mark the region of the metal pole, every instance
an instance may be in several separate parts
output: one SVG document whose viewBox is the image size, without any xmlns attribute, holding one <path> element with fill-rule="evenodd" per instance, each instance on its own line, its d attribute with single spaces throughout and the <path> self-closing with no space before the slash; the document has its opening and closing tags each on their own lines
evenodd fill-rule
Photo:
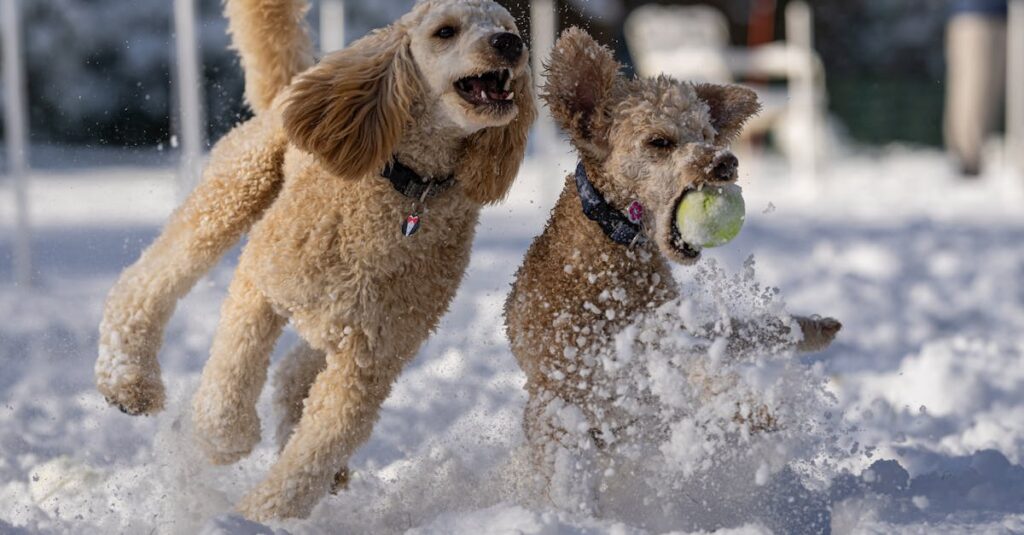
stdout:
<svg viewBox="0 0 1024 535">
<path fill-rule="evenodd" d="M 345 7 L 344 0 L 321 0 L 320 11 L 320 45 L 321 53 L 324 54 L 341 49 L 345 47 Z"/>
<path fill-rule="evenodd" d="M 558 36 L 557 17 L 554 0 L 533 0 L 530 5 L 532 52 L 531 65 L 538 94 L 545 63 L 550 56 Z M 540 147 L 541 157 L 549 157 L 553 155 L 554 148 L 560 146 L 557 136 L 557 128 L 546 107 L 538 106 L 540 112 L 534 128 L 537 142 L 535 146 Z M 552 199 L 558 198 L 561 187 L 560 181 L 546 181 L 551 186 L 545 188 L 545 193 Z"/>
<path fill-rule="evenodd" d="M 531 64 L 536 80 L 540 80 L 544 64 L 551 52 L 557 39 L 557 16 L 553 0 L 532 0 L 531 5 L 531 33 L 533 55 Z"/>
<path fill-rule="evenodd" d="M 3 35 L 3 79 L 5 90 L 5 121 L 8 168 L 14 191 L 16 218 L 16 227 L 13 245 L 14 277 L 16 284 L 24 288 L 32 285 L 31 240 L 27 191 L 28 187 L 27 156 L 27 129 L 24 66 L 22 62 L 18 0 L 0 0 L 0 17 Z"/>
<path fill-rule="evenodd" d="M 1019 173 L 1024 174 L 1024 155 L 1021 154 L 1024 149 L 1024 0 L 1012 0 L 1009 4 L 1009 8 L 1007 24 L 1007 47 L 1006 130 L 1006 153 L 1010 161 L 1011 166 Z"/>
<path fill-rule="evenodd" d="M 195 19 L 194 0 L 175 0 L 174 9 L 174 20 L 177 61 L 176 79 L 179 102 L 178 139 L 181 149 L 178 189 L 179 198 L 184 198 L 199 180 L 204 142 L 202 92 L 198 40 L 195 28 Z"/>
<path fill-rule="evenodd" d="M 809 181 L 815 178 L 817 167 L 818 122 L 815 83 L 813 36 L 813 18 L 810 6 L 802 1 L 789 2 L 785 9 L 786 29 L 786 38 L 790 52 L 790 90 L 800 132 L 799 148 L 796 152 L 793 164 L 793 170 L 798 179 Z"/>
</svg>

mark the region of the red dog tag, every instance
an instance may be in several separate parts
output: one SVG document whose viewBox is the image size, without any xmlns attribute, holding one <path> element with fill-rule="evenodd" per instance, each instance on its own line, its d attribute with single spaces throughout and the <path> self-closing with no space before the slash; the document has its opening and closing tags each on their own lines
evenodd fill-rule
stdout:
<svg viewBox="0 0 1024 535">
<path fill-rule="evenodd" d="M 420 216 L 416 214 L 410 214 L 402 224 L 402 232 L 404 236 L 408 237 L 413 235 L 419 230 L 420 226 Z"/>
</svg>

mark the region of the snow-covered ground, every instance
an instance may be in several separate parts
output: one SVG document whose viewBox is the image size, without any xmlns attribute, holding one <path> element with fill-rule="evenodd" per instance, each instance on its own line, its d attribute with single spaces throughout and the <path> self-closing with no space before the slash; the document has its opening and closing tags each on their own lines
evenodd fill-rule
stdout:
<svg viewBox="0 0 1024 535">
<path fill-rule="evenodd" d="M 846 327 L 826 352 L 800 357 L 799 366 L 821 380 L 834 400 L 801 405 L 825 424 L 803 441 L 815 455 L 765 473 L 755 462 L 721 462 L 671 492 L 648 496 L 634 489 L 630 506 L 610 504 L 627 492 L 610 485 L 601 517 L 588 517 L 546 508 L 522 482 L 529 479 L 519 452 L 523 380 L 504 339 L 500 310 L 510 279 L 532 237 L 542 228 L 553 192 L 573 161 L 530 160 L 510 201 L 485 213 L 467 279 L 443 325 L 401 377 L 371 438 L 354 459 L 352 489 L 324 500 L 309 519 L 259 527 L 231 514 L 231 505 L 263 475 L 275 456 L 268 437 L 251 457 L 227 469 L 207 465 L 190 441 L 187 401 L 198 380 L 236 253 L 232 255 L 182 302 L 170 325 L 161 359 L 172 400 L 167 411 L 155 418 L 131 418 L 107 406 L 91 385 L 101 299 L 119 272 L 152 239 L 173 204 L 172 173 L 163 169 L 123 169 L 35 177 L 32 196 L 39 283 L 28 292 L 0 283 L 0 533 L 499 533 L 821 533 L 1024 533 L 1024 181 L 996 171 L 971 184 L 954 178 L 940 152 L 895 149 L 837 157 L 812 187 L 791 183 L 773 158 L 742 157 L 748 224 L 737 241 L 706 256 L 705 266 L 721 265 L 727 278 L 745 271 L 752 256 L 755 281 L 777 289 L 787 311 L 837 316 Z M 11 198 L 0 189 L 0 281 L 10 281 Z M 260 406 L 265 429 L 272 429 L 275 416 L 265 394 Z M 676 268 L 677 277 L 693 288 L 699 268 Z M 291 333 L 278 346 L 278 355 L 296 341 Z"/>
</svg>

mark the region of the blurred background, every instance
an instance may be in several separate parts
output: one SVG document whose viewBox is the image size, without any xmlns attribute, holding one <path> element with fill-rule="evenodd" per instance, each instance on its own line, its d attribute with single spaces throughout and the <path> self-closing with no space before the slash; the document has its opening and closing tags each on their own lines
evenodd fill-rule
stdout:
<svg viewBox="0 0 1024 535">
<path fill-rule="evenodd" d="M 946 0 L 816 0 L 810 4 L 811 29 L 786 24 L 791 0 L 730 0 L 659 2 L 632 0 L 555 0 L 559 26 L 582 25 L 624 54 L 627 49 L 643 65 L 645 52 L 683 46 L 752 49 L 810 31 L 827 98 L 824 110 L 848 142 L 867 144 L 899 142 L 941 146 L 946 70 L 945 37 L 952 14 L 967 4 L 978 4 L 978 11 L 1002 20 L 1004 42 L 1006 1 L 1001 8 L 987 7 L 1001 2 Z M 138 153 L 169 146 L 174 127 L 175 92 L 171 86 L 175 75 L 174 2 L 128 3 L 117 0 L 21 0 L 22 53 L 26 74 L 29 138 L 33 147 L 116 148 Z M 242 80 L 236 57 L 230 52 L 219 0 L 195 0 L 197 43 L 201 60 L 202 100 L 208 118 L 204 134 L 211 143 L 246 114 L 241 98 Z M 626 21 L 654 4 L 689 7 L 680 16 L 706 29 L 702 35 L 683 35 L 685 26 L 670 39 L 655 44 L 627 38 Z M 413 3 L 408 0 L 346 0 L 343 35 L 350 40 L 399 16 Z M 529 1 L 505 0 L 529 30 Z M 784 81 L 783 76 L 741 72 L 731 73 L 741 80 Z M 38 149 L 29 156 L 33 165 L 54 165 L 50 150 Z M 313 28 L 320 28 L 318 5 L 311 12 Z M 993 49 L 978 61 L 997 61 Z M 670 66 L 654 62 L 650 69 Z M 698 24 L 689 15 L 701 14 Z"/>
<path fill-rule="evenodd" d="M 175 40 L 172 2 L 144 3 L 113 0 L 21 0 L 23 54 L 27 77 L 30 138 L 32 145 L 61 145 L 71 147 L 128 147 L 140 151 L 168 144 L 173 129 Z M 852 142 L 882 144 L 896 141 L 935 146 L 941 145 L 946 63 L 944 39 L 951 14 L 964 2 L 956 0 L 817 0 L 812 3 L 813 47 L 824 68 L 829 111 Z M 627 40 L 623 26 L 629 15 L 652 4 L 680 6 L 702 5 L 715 10 L 721 27 L 700 38 L 680 36 L 690 46 L 754 47 L 785 39 L 805 29 L 786 27 L 786 11 L 790 0 L 730 0 L 659 2 L 632 0 L 561 0 L 554 2 L 560 25 L 575 24 L 586 27 L 619 50 L 644 46 Z M 245 114 L 241 99 L 242 83 L 237 60 L 229 49 L 219 0 L 195 0 L 195 12 L 203 82 L 203 101 L 209 118 L 206 134 L 214 140 Z M 369 29 L 388 23 L 409 8 L 410 0 L 346 0 L 345 38 L 356 39 Z M 506 0 L 528 31 L 529 1 Z M 320 25 L 318 8 L 310 14 L 315 29 Z M 1005 0 L 1001 12 L 989 8 L 993 17 L 1005 18 Z"/>
<path fill-rule="evenodd" d="M 558 31 L 572 24 L 586 28 L 615 51 L 628 72 L 646 76 L 667 73 L 683 79 L 746 83 L 758 89 L 766 109 L 750 126 L 743 141 L 747 157 L 783 158 L 787 174 L 811 185 L 823 179 L 822 164 L 842 154 L 897 146 L 942 151 L 955 174 L 975 178 L 987 168 L 1013 171 L 1024 127 L 1024 45 L 1012 22 L 1024 26 L 1019 2 L 1000 0 L 681 0 L 672 2 L 632 0 L 503 0 L 532 42 L 537 72 Z M 189 190 L 198 175 L 203 153 L 227 130 L 250 115 L 242 100 L 242 75 L 236 56 L 230 51 L 220 0 L 128 3 L 117 0 L 2 0 L 4 72 L 0 159 L 7 221 L 16 238 L 27 228 L 39 194 L 31 194 L 29 175 L 43 177 L 101 168 L 112 174 L 131 165 L 165 170 L 176 200 Z M 320 49 L 329 51 L 397 18 L 411 7 L 413 0 L 313 0 L 309 19 Z M 28 257 L 29 244 L 14 238 L 6 263 L 24 281 L 29 267 L 11 257 Z M 534 136 L 534 148 L 558 145 L 552 125 L 542 120 Z M 554 197 L 557 188 L 534 192 L 542 198 Z"/>
</svg>

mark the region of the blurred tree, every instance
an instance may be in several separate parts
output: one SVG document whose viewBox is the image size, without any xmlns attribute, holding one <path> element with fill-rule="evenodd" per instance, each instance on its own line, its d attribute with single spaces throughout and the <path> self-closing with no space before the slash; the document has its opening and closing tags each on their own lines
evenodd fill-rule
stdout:
<svg viewBox="0 0 1024 535">
<path fill-rule="evenodd" d="M 88 2 L 65 0 L 36 0 L 23 3 L 29 92 L 31 142 L 91 145 L 148 146 L 169 142 L 173 101 L 170 82 L 173 50 L 170 2 L 146 3 L 128 3 L 118 0 L 93 0 Z M 241 101 L 242 79 L 237 60 L 227 49 L 228 42 L 219 0 L 199 0 L 197 12 L 200 16 L 206 99 L 210 117 L 209 136 L 214 140 L 245 116 Z"/>
<path fill-rule="evenodd" d="M 146 12 L 114 9 L 116 0 L 84 3 L 54 0 L 38 0 L 34 2 L 22 2 L 25 31 L 30 107 L 30 130 L 32 141 L 95 144 L 114 144 L 153 143 L 167 137 L 168 83 L 168 30 L 169 4 L 154 5 Z"/>
</svg>

